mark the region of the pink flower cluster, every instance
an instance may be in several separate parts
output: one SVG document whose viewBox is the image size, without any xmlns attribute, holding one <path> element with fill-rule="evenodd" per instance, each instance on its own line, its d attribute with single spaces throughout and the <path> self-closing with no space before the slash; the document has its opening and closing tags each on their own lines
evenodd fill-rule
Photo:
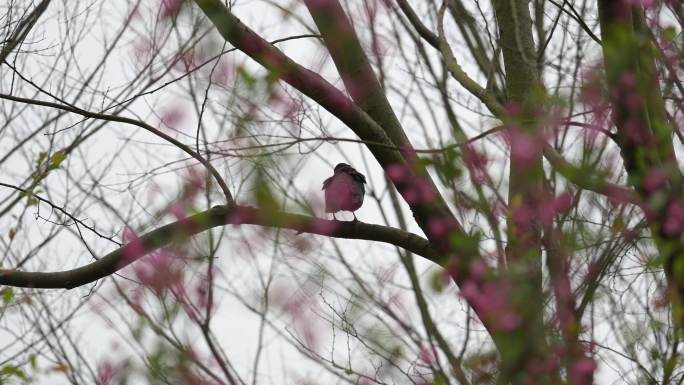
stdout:
<svg viewBox="0 0 684 385">
<path fill-rule="evenodd" d="M 160 5 L 160 16 L 163 18 L 172 18 L 176 16 L 180 11 L 185 0 L 161 0 Z"/>
<path fill-rule="evenodd" d="M 463 149 L 463 160 L 469 172 L 474 183 L 484 184 L 487 179 L 487 170 L 486 170 L 489 160 L 486 155 L 478 151 L 472 145 L 466 145 Z"/>
<path fill-rule="evenodd" d="M 461 288 L 461 294 L 475 310 L 479 317 L 483 319 L 487 324 L 492 325 L 495 331 L 512 331 L 521 326 L 521 318 L 512 307 L 509 295 L 512 291 L 511 283 L 502 278 L 495 280 L 490 280 L 485 276 L 489 268 L 482 261 L 476 261 L 471 264 L 469 274 Z"/>
<path fill-rule="evenodd" d="M 675 236 L 681 233 L 684 228 L 684 206 L 680 200 L 674 200 L 669 203 L 665 216 L 665 220 L 663 224 L 663 231 L 666 235 L 671 236 Z"/>
<path fill-rule="evenodd" d="M 396 164 L 387 166 L 386 173 L 392 182 L 399 187 L 400 192 L 408 204 L 412 205 L 422 203 L 428 203 L 433 202 L 436 197 L 432 184 L 429 178 L 414 175 L 409 169 L 408 166 Z"/>
<path fill-rule="evenodd" d="M 125 266 L 137 260 L 133 267 L 136 277 L 142 284 L 150 288 L 157 294 L 161 294 L 171 287 L 181 285 L 183 276 L 183 271 L 176 262 L 177 256 L 173 255 L 171 250 L 162 249 L 152 252 L 148 252 L 142 240 L 129 227 L 125 227 L 123 234 L 123 240 L 127 243 L 123 248 L 123 257 L 120 266 Z M 138 261 L 143 255 L 145 258 Z"/>
<path fill-rule="evenodd" d="M 545 140 L 543 136 L 536 132 L 527 132 L 516 126 L 510 125 L 504 132 L 503 136 L 510 147 L 510 153 L 512 160 L 516 161 L 517 165 L 524 168 L 533 166 L 537 160 L 541 158 L 541 156 Z"/>
<path fill-rule="evenodd" d="M 535 195 L 534 199 L 528 199 L 519 206 L 511 208 L 511 214 L 513 222 L 517 228 L 525 228 L 536 222 L 544 224 L 550 224 L 557 215 L 567 212 L 575 204 L 571 194 L 567 192 L 562 193 L 556 196 L 539 190 Z"/>
<path fill-rule="evenodd" d="M 106 385 L 110 384 L 115 375 L 118 373 L 118 369 L 113 365 L 111 361 L 107 360 L 101 363 L 98 367 L 98 380 L 97 385 Z"/>
</svg>

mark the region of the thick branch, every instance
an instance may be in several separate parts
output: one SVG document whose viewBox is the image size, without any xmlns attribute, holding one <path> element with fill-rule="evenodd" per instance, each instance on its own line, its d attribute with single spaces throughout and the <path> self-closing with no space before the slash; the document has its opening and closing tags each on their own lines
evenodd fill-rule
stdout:
<svg viewBox="0 0 684 385">
<path fill-rule="evenodd" d="M 20 44 L 21 44 L 41 16 L 47 8 L 51 0 L 43 0 L 23 19 L 18 24 L 10 36 L 3 41 L 4 45 L 0 50 L 0 63 L 3 63 L 14 49 Z"/>
<path fill-rule="evenodd" d="M 411 145 L 385 94 L 379 81 L 372 68 L 353 27 L 338 0 L 304 0 L 306 5 L 323 38 L 324 42 L 343 81 L 354 102 L 370 115 L 384 130 L 395 145 L 402 148 Z"/>
<path fill-rule="evenodd" d="M 137 240 L 115 250 L 98 260 L 89 264 L 75 269 L 56 272 L 25 272 L 13 270 L 0 270 L 0 284 L 10 286 L 40 288 L 64 288 L 69 289 L 90 283 L 110 275 L 151 252 L 174 242 L 188 238 L 212 228 L 229 224 L 238 225 L 246 224 L 295 230 L 299 232 L 328 236 L 338 238 L 355 239 L 381 242 L 400 247 L 433 261 L 438 261 L 438 255 L 426 239 L 414 234 L 395 228 L 359 222 L 344 222 L 328 220 L 296 214 L 268 211 L 248 206 L 223 206 L 214 206 L 210 209 L 158 228 L 143 235 Z"/>
</svg>

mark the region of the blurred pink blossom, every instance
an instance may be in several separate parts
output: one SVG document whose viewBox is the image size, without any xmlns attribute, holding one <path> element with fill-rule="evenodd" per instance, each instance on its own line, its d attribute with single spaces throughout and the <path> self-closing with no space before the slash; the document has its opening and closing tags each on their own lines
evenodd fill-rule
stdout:
<svg viewBox="0 0 684 385">
<path fill-rule="evenodd" d="M 126 226 L 123 231 L 122 238 L 123 242 L 126 244 L 122 249 L 122 253 L 123 257 L 120 263 L 119 267 L 123 267 L 138 259 L 146 253 L 144 246 L 142 241 L 137 235 L 130 227 Z"/>
<path fill-rule="evenodd" d="M 311 229 L 313 233 L 324 235 L 331 235 L 335 233 L 338 229 L 339 225 L 336 221 L 319 219 L 314 219 L 311 223 Z"/>
<path fill-rule="evenodd" d="M 523 132 L 519 129 L 514 127 L 507 130 L 505 136 L 509 143 L 511 150 L 511 157 L 519 162 L 519 164 L 524 167 L 533 165 L 536 160 L 540 158 L 543 144 L 542 138 L 537 137 L 530 133 Z"/>
<path fill-rule="evenodd" d="M 419 355 L 418 355 L 420 360 L 429 365 L 432 365 L 435 361 L 435 357 L 430 346 L 426 343 L 422 344 L 419 351 Z"/>
<path fill-rule="evenodd" d="M 98 385 L 108 385 L 115 375 L 117 374 L 118 370 L 109 360 L 105 360 L 105 361 L 101 363 L 98 367 Z"/>
<path fill-rule="evenodd" d="M 181 286 L 183 275 L 182 271 L 174 262 L 174 258 L 169 250 L 162 249 L 148 255 L 143 259 L 132 266 L 137 278 L 142 284 L 150 288 L 158 295 L 163 294 L 168 288 Z"/>
<path fill-rule="evenodd" d="M 183 120 L 185 116 L 183 110 L 180 106 L 177 106 L 166 109 L 162 114 L 161 117 L 161 122 L 164 126 L 175 129 Z"/>
<path fill-rule="evenodd" d="M 643 185 L 645 190 L 650 193 L 655 191 L 659 189 L 664 186 L 667 180 L 667 175 L 662 169 L 658 168 L 654 168 L 649 171 L 644 180 Z"/>
<path fill-rule="evenodd" d="M 183 4 L 184 0 L 161 0 L 160 9 L 160 14 L 162 18 L 168 18 L 175 17 L 179 12 Z"/>
<path fill-rule="evenodd" d="M 400 164 L 393 164 L 386 167 L 386 172 L 392 182 L 397 183 L 401 183 L 407 178 L 408 174 L 408 170 L 406 170 L 406 167 Z"/>
<path fill-rule="evenodd" d="M 571 385 L 589 385 L 593 384 L 593 372 L 597 369 L 597 365 L 595 361 L 590 358 L 584 357 L 574 362 L 570 370 L 569 376 L 571 380 Z"/>
<path fill-rule="evenodd" d="M 684 206 L 679 200 L 675 200 L 670 203 L 667 210 L 666 215 L 665 221 L 663 225 L 663 230 L 666 235 L 672 236 L 676 235 L 680 233 L 684 227 Z"/>
<path fill-rule="evenodd" d="M 511 291 L 510 285 L 504 281 L 484 281 L 470 277 L 465 280 L 461 288 L 461 295 L 468 300 L 480 317 L 482 317 L 489 321 L 491 325 L 501 331 L 511 331 L 520 327 L 522 320 L 521 318 L 510 305 L 509 295 Z"/>
<path fill-rule="evenodd" d="M 656 4 L 656 0 L 624 0 L 626 6 L 627 5 L 634 5 L 641 6 L 645 8 L 649 8 L 655 5 Z"/>
</svg>

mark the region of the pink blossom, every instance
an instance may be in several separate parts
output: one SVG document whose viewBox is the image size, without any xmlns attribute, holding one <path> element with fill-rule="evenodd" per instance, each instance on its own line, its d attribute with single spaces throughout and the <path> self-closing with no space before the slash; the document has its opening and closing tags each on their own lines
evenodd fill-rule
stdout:
<svg viewBox="0 0 684 385">
<path fill-rule="evenodd" d="M 98 366 L 98 385 L 105 385 L 109 384 L 118 371 L 110 361 L 106 360 Z"/>
<path fill-rule="evenodd" d="M 169 206 L 169 210 L 174 216 L 177 220 L 180 226 L 181 231 L 187 234 L 195 233 L 196 225 L 191 218 L 187 216 L 187 212 L 185 207 L 179 202 L 174 202 Z"/>
<path fill-rule="evenodd" d="M 180 301 L 183 308 L 185 312 L 189 319 L 195 322 L 199 321 L 200 320 L 200 316 L 195 308 L 186 301 L 182 300 L 184 301 Z"/>
<path fill-rule="evenodd" d="M 643 8 L 648 8 L 652 7 L 656 4 L 656 0 L 624 0 L 627 6 L 628 5 L 635 5 L 645 7 Z"/>
<path fill-rule="evenodd" d="M 431 235 L 436 238 L 440 238 L 444 236 L 447 232 L 447 228 L 445 222 L 440 218 L 430 218 L 428 222 L 428 228 Z"/>
<path fill-rule="evenodd" d="M 169 211 L 179 220 L 186 217 L 186 214 L 185 209 L 181 203 L 177 202 L 173 202 L 169 207 Z"/>
<path fill-rule="evenodd" d="M 536 220 L 537 212 L 538 211 L 528 205 L 524 204 L 522 206 L 514 208 L 512 212 L 512 217 L 513 221 L 517 227 L 523 227 L 527 226 Z"/>
<path fill-rule="evenodd" d="M 638 109 L 643 102 L 643 98 L 641 96 L 634 92 L 627 92 L 626 95 L 622 95 L 621 97 L 624 102 L 624 105 L 630 110 L 634 110 Z"/>
<path fill-rule="evenodd" d="M 429 179 L 425 178 L 421 178 L 416 181 L 415 185 L 419 193 L 420 199 L 422 202 L 427 203 L 434 201 L 435 197 L 435 193 L 432 184 Z"/>
<path fill-rule="evenodd" d="M 518 116 L 523 112 L 522 106 L 518 103 L 514 102 L 510 102 L 505 105 L 505 108 L 509 115 L 513 117 Z"/>
<path fill-rule="evenodd" d="M 386 167 L 386 172 L 392 182 L 396 183 L 400 183 L 404 181 L 407 177 L 408 172 L 406 169 L 406 167 L 400 164 L 393 164 Z"/>
<path fill-rule="evenodd" d="M 522 323 L 521 317 L 516 314 L 512 312 L 508 311 L 503 314 L 501 318 L 499 318 L 498 323 L 499 328 L 503 331 L 512 331 L 518 328 Z"/>
<path fill-rule="evenodd" d="M 134 59 L 140 62 L 144 62 L 150 55 L 150 53 L 156 51 L 155 45 L 153 41 L 149 39 L 142 37 L 135 41 L 133 45 Z"/>
<path fill-rule="evenodd" d="M 137 278 L 142 284 L 149 287 L 158 295 L 162 293 L 173 286 L 179 286 L 182 280 L 182 270 L 178 269 L 173 263 L 173 259 L 168 250 L 161 250 L 147 256 L 147 257 L 134 265 L 134 270 Z"/>
<path fill-rule="evenodd" d="M 337 230 L 339 226 L 335 221 L 326 220 L 318 219 L 314 219 L 311 223 L 311 232 L 322 235 L 329 235 L 334 234 Z"/>
<path fill-rule="evenodd" d="M 595 361 L 589 358 L 584 357 L 574 362 L 570 370 L 569 376 L 571 379 L 571 385 L 589 385 L 593 383 L 593 374 L 597 367 Z"/>
<path fill-rule="evenodd" d="M 199 306 L 205 309 L 209 307 L 209 291 L 211 283 L 211 278 L 205 275 L 201 275 L 195 287 L 195 293 Z"/>
<path fill-rule="evenodd" d="M 509 139 L 511 150 L 511 156 L 519 162 L 523 166 L 531 166 L 541 155 L 541 145 L 540 140 L 527 133 L 524 133 L 516 129 L 509 130 L 508 140 Z"/>
<path fill-rule="evenodd" d="M 648 192 L 653 192 L 659 189 L 665 185 L 667 179 L 667 175 L 661 168 L 655 168 L 650 170 L 646 176 L 643 183 L 644 189 Z"/>
<path fill-rule="evenodd" d="M 484 170 L 488 163 L 488 160 L 486 156 L 478 151 L 471 145 L 466 145 L 463 150 L 463 159 L 465 163 L 469 169 L 480 169 Z"/>
<path fill-rule="evenodd" d="M 207 177 L 207 175 L 202 169 L 194 168 L 194 167 L 187 170 L 184 176 L 183 193 L 182 200 L 186 203 L 190 203 L 189 201 L 196 197 L 197 194 L 205 189 Z"/>
<path fill-rule="evenodd" d="M 236 206 L 232 211 L 227 219 L 227 223 L 234 224 L 241 224 L 246 223 L 252 218 L 254 213 L 253 209 L 247 207 L 241 206 Z"/>
<path fill-rule="evenodd" d="M 620 81 L 622 86 L 633 89 L 636 85 L 637 83 L 637 79 L 635 74 L 631 72 L 627 71 L 625 71 L 621 74 L 621 77 Z M 640 0 L 635 0 L 638 1 Z"/>
<path fill-rule="evenodd" d="M 435 358 L 431 349 L 429 345 L 425 344 L 422 344 L 420 348 L 419 355 L 420 360 L 427 364 L 432 364 L 435 362 Z"/>
<path fill-rule="evenodd" d="M 672 201 L 669 205 L 666 215 L 665 222 L 663 226 L 663 230 L 667 236 L 673 236 L 679 234 L 682 230 L 684 226 L 684 207 L 680 201 Z"/>
<path fill-rule="evenodd" d="M 630 201 L 630 196 L 628 191 L 620 188 L 616 188 L 612 186 L 603 187 L 602 191 L 608 198 L 610 203 L 614 205 L 619 205 L 627 203 Z"/>
<path fill-rule="evenodd" d="M 510 284 L 501 281 L 478 283 L 479 280 L 468 277 L 463 284 L 461 290 L 461 295 L 468 300 L 470 304 L 483 319 L 488 320 L 493 327 L 501 331 L 511 331 L 517 329 L 522 323 L 522 319 L 510 305 L 509 293 L 511 292 Z"/>
<path fill-rule="evenodd" d="M 126 226 L 123 231 L 122 238 L 126 245 L 122 249 L 123 258 L 120 262 L 119 268 L 126 266 L 139 258 L 144 255 L 147 251 L 144 246 L 142 240 L 135 233 L 130 227 Z"/>
<path fill-rule="evenodd" d="M 199 59 L 196 55 L 195 51 L 190 50 L 188 51 L 180 52 L 176 54 L 173 65 L 173 69 L 182 73 L 186 72 L 195 67 Z"/>
<path fill-rule="evenodd" d="M 183 4 L 184 0 L 161 0 L 161 14 L 160 12 L 162 18 L 168 18 L 175 17 L 179 12 Z"/>
<path fill-rule="evenodd" d="M 418 191 L 413 187 L 407 187 L 402 193 L 402 194 L 406 202 L 410 205 L 412 205 L 420 202 L 420 196 L 419 191 Z"/>
<path fill-rule="evenodd" d="M 217 66 L 212 75 L 212 81 L 218 84 L 223 86 L 227 86 L 229 82 L 233 77 L 236 71 L 235 67 L 233 63 L 227 62 L 222 60 Z"/>
<path fill-rule="evenodd" d="M 482 261 L 480 260 L 476 260 L 470 264 L 470 276 L 472 279 L 479 280 L 484 279 L 486 273 L 487 273 L 488 269 L 487 265 Z"/>
<path fill-rule="evenodd" d="M 183 109 L 178 106 L 175 106 L 164 111 L 161 117 L 161 123 L 165 126 L 170 128 L 174 128 L 178 125 L 183 121 L 184 117 Z"/>
<path fill-rule="evenodd" d="M 572 197 L 569 193 L 565 192 L 555 197 L 540 203 L 538 208 L 539 212 L 538 215 L 540 219 L 543 223 L 549 223 L 558 215 L 566 212 L 572 207 L 573 201 Z"/>
</svg>

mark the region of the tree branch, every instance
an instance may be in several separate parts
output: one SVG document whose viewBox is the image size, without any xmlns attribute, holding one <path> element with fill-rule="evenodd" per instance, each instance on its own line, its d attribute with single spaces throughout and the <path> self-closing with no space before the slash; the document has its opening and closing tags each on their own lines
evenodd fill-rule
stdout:
<svg viewBox="0 0 684 385">
<path fill-rule="evenodd" d="M 21 44 L 41 16 L 47 8 L 51 1 L 52 0 L 43 0 L 23 19 L 18 24 L 10 36 L 3 41 L 4 45 L 0 51 L 0 64 L 4 62 L 5 60 L 16 47 Z"/>
<path fill-rule="evenodd" d="M 381 242 L 400 247 L 432 261 L 438 261 L 438 253 L 432 248 L 427 240 L 415 234 L 391 227 L 359 222 L 343 222 L 283 212 L 272 212 L 248 206 L 231 206 L 221 205 L 155 229 L 92 263 L 75 269 L 55 272 L 26 272 L 8 269 L 0 269 L 0 284 L 10 286 L 40 288 L 62 288 L 69 289 L 90 283 L 110 275 L 148 254 L 171 243 L 188 238 L 212 228 L 229 224 L 238 225 L 246 224 L 295 230 L 299 232 L 328 236 L 338 238 L 365 240 Z"/>
<path fill-rule="evenodd" d="M 446 39 L 443 22 L 446 6 L 444 3 L 439 11 L 438 20 L 439 48 L 445 65 L 452 77 L 468 91 L 483 103 L 495 117 L 502 119 L 505 115 L 505 110 L 492 94 L 480 85 L 465 72 L 459 64 L 451 48 Z"/>
<path fill-rule="evenodd" d="M 114 115 L 88 111 L 74 106 L 51 102 L 19 97 L 0 93 L 0 99 L 8 100 L 22 103 L 49 107 L 74 113 L 88 118 L 125 123 L 140 127 L 165 140 L 182 150 L 201 163 L 212 175 L 221 189 L 225 197 L 227 204 L 234 204 L 234 200 L 226 183 L 219 172 L 212 166 L 210 162 L 187 146 L 179 141 L 146 123 L 135 119 Z"/>
</svg>

